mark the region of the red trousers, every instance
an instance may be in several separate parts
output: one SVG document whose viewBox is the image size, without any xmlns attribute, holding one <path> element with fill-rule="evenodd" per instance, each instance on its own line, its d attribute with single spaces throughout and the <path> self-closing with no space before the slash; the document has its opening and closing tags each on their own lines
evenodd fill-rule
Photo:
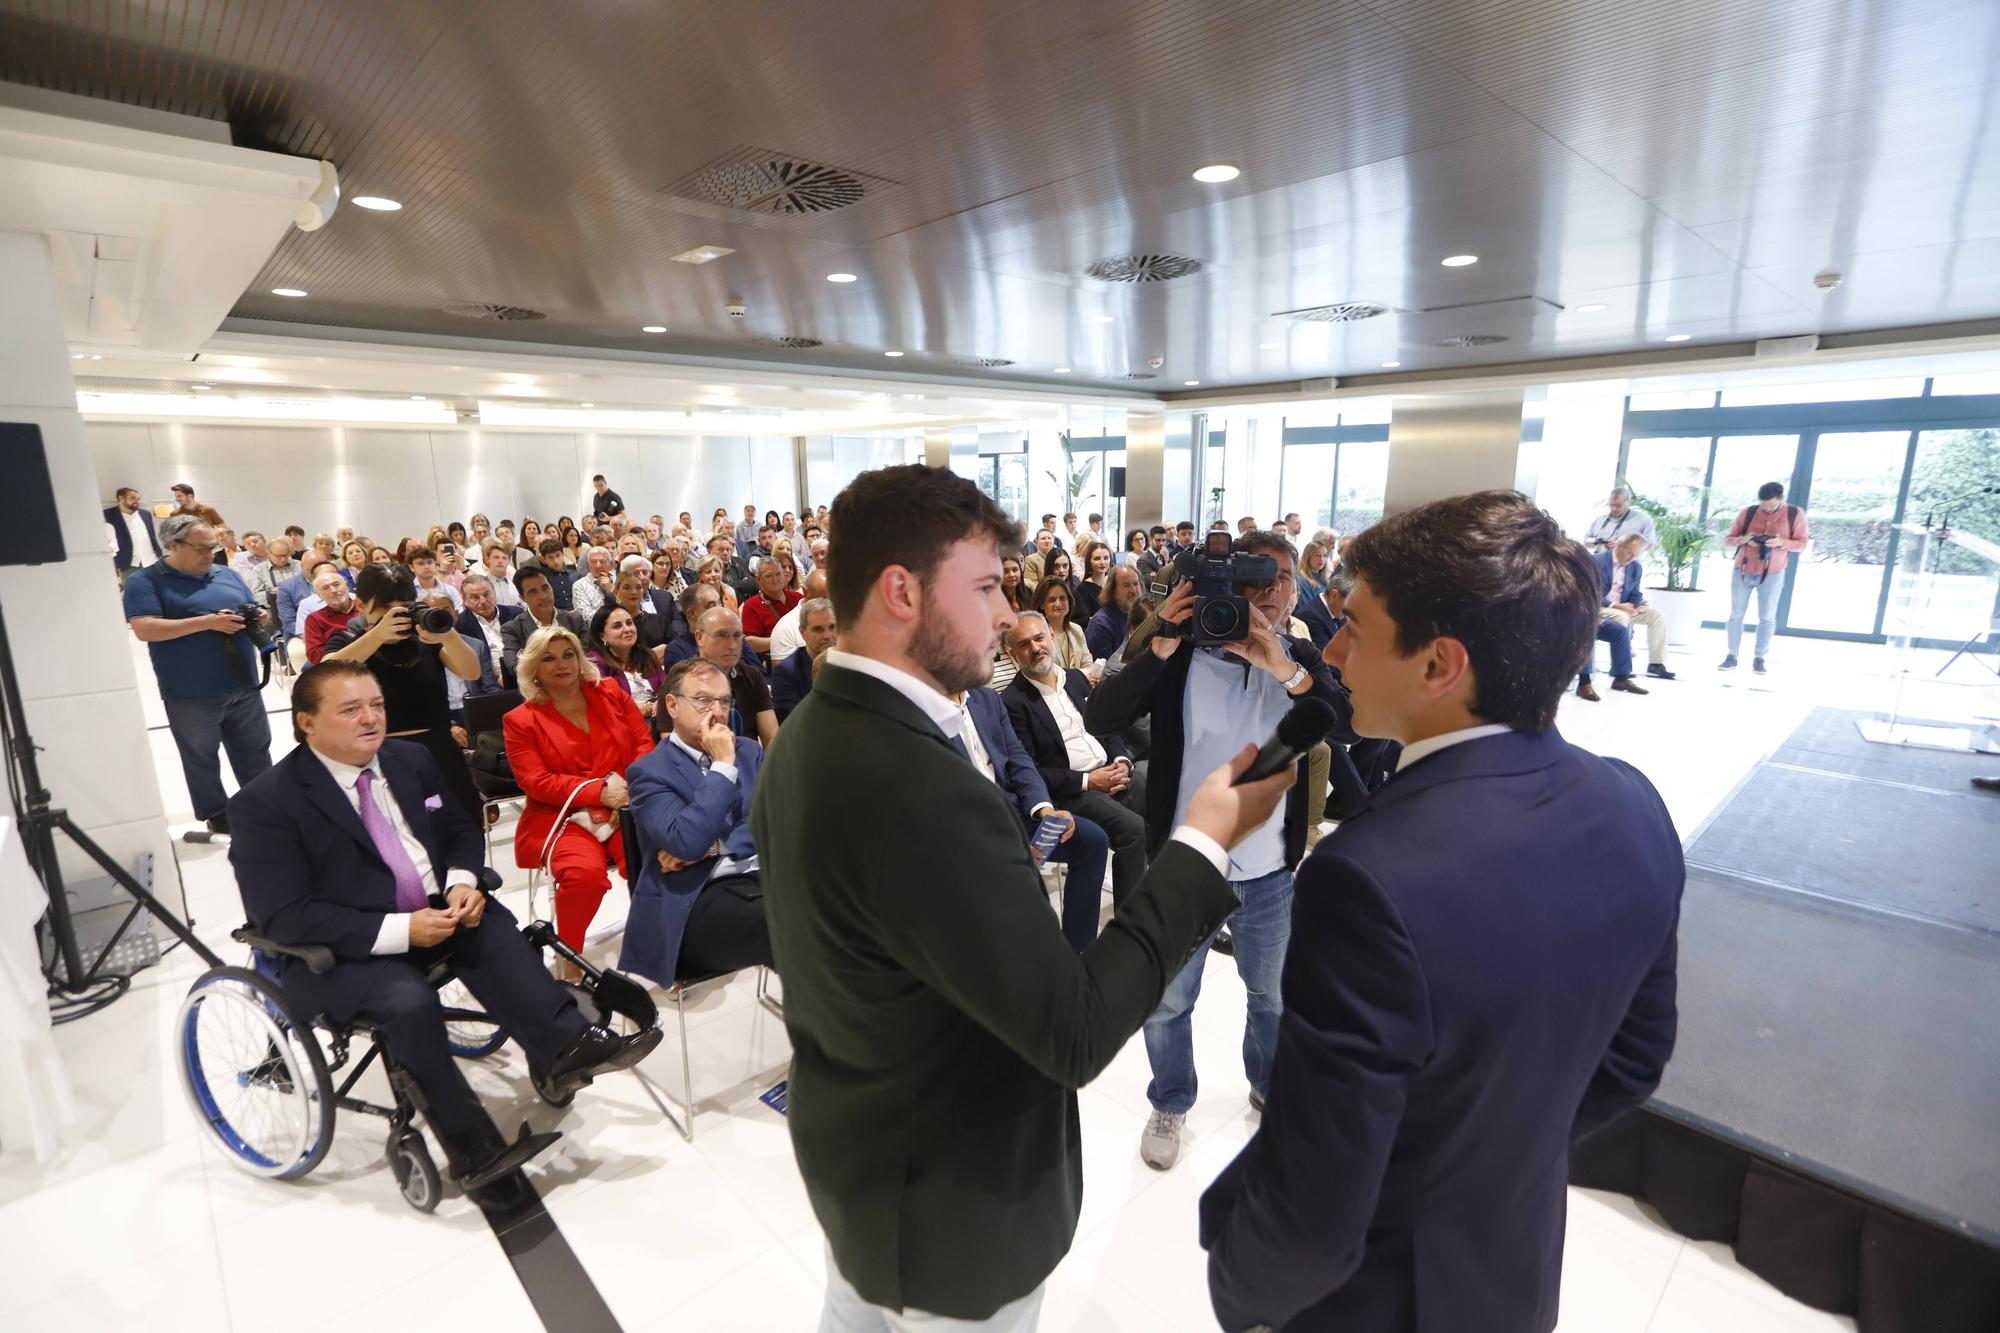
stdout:
<svg viewBox="0 0 2000 1333">
<path fill-rule="evenodd" d="M 587 930 L 610 886 L 609 869 L 615 865 L 623 876 L 626 870 L 622 841 L 615 828 L 608 842 L 600 843 L 591 834 L 571 822 L 563 827 L 550 852 L 550 869 L 555 882 L 555 914 L 557 935 L 574 950 L 582 951 Z"/>
</svg>

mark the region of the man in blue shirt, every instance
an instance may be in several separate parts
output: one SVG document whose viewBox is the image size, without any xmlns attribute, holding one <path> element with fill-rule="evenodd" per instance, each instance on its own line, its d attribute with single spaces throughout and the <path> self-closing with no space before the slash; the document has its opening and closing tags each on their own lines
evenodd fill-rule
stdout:
<svg viewBox="0 0 2000 1333">
<path fill-rule="evenodd" d="M 177 514 L 159 524 L 158 534 L 166 555 L 158 562 L 129 575 L 123 591 L 124 612 L 135 636 L 147 643 L 170 727 L 176 743 L 195 814 L 213 831 L 228 832 L 218 747 L 227 751 L 239 788 L 270 768 L 271 732 L 258 684 L 257 652 L 239 610 L 254 599 L 236 571 L 212 563 L 217 544 L 215 528 L 194 514 Z"/>
</svg>

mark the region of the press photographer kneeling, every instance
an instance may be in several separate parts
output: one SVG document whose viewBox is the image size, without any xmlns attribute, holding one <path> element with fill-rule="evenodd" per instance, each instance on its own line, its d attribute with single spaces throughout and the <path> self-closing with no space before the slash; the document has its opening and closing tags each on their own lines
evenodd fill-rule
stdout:
<svg viewBox="0 0 2000 1333">
<path fill-rule="evenodd" d="M 446 670 L 466 681 L 477 681 L 481 673 L 475 650 L 456 632 L 450 611 L 417 604 L 414 576 L 403 566 L 372 564 L 359 571 L 355 586 L 362 613 L 350 621 L 347 629 L 328 637 L 320 661 L 353 661 L 366 665 L 380 685 L 386 710 L 388 736 L 422 744 L 438 764 L 446 787 L 468 813 L 477 817 L 481 803 L 464 755 L 451 732 L 450 706 L 445 677 Z"/>
</svg>

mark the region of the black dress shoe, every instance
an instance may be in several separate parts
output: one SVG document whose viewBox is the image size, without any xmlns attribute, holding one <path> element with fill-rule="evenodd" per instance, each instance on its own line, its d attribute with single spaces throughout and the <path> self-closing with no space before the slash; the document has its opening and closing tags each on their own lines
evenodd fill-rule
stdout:
<svg viewBox="0 0 2000 1333">
<path fill-rule="evenodd" d="M 1655 663 L 1648 666 L 1647 673 L 1650 677 L 1670 681 L 1677 678 L 1677 674 L 1667 669 L 1664 665 Z"/>
<path fill-rule="evenodd" d="M 662 1041 L 662 1032 L 655 1026 L 623 1038 L 603 1025 L 590 1024 L 583 1029 L 539 1077 L 538 1086 L 546 1085 L 545 1095 L 557 1100 L 590 1083 L 597 1074 L 630 1068 L 642 1060 Z"/>
<path fill-rule="evenodd" d="M 1611 690 L 1641 695 L 1645 695 L 1651 692 L 1639 686 L 1631 677 L 1615 678 L 1611 686 Z"/>
<path fill-rule="evenodd" d="M 1975 777 L 1969 780 L 1975 788 L 2000 794 L 2000 775 L 1991 777 Z"/>
<path fill-rule="evenodd" d="M 453 1177 L 468 1194 L 474 1193 L 516 1170 L 562 1138 L 560 1131 L 536 1133 L 523 1121 L 517 1138 L 511 1143 L 501 1142 L 496 1131 L 487 1129 L 460 1147 L 460 1159 L 453 1171 Z"/>
<path fill-rule="evenodd" d="M 1576 691 L 1578 697 L 1591 702 L 1601 701 L 1601 697 L 1589 680 L 1580 683 Z"/>
<path fill-rule="evenodd" d="M 205 826 L 210 832 L 227 836 L 230 832 L 227 816 L 224 814 L 205 820 Z"/>
<path fill-rule="evenodd" d="M 1233 956 L 1234 949 L 1232 935 L 1225 926 L 1217 932 L 1210 942 L 1210 948 L 1220 954 Z"/>
</svg>

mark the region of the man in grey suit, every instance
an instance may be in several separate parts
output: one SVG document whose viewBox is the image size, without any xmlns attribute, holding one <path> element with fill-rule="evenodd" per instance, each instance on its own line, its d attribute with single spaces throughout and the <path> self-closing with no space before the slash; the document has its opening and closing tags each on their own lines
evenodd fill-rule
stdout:
<svg viewBox="0 0 2000 1333">
<path fill-rule="evenodd" d="M 762 766 L 750 815 L 793 1056 L 787 1120 L 799 1166 L 830 1251 L 824 1328 L 886 1330 L 896 1318 L 943 1317 L 959 1329 L 1031 1330 L 1045 1281 L 1073 1240 L 1083 1190 L 1076 1089 L 1099 1074 L 1157 1005 L 1169 982 L 1237 903 L 1225 876 L 1227 849 L 1271 816 L 1295 774 L 1231 787 L 1253 756 L 1257 737 L 1195 792 L 1185 817 L 1098 939 L 1079 955 L 1063 937 L 1008 796 L 976 768 L 961 738 L 967 718 L 950 696 L 988 681 L 999 637 L 1015 620 L 1001 588 L 1000 550 L 1018 543 L 1018 531 L 970 480 L 915 464 L 863 473 L 834 503 L 840 553 L 827 572 L 841 638 Z"/>
<path fill-rule="evenodd" d="M 514 617 L 501 625 L 500 634 L 503 645 L 503 674 L 508 687 L 513 689 L 516 679 L 516 663 L 518 656 L 534 632 L 550 625 L 558 625 L 577 634 L 580 639 L 587 635 L 588 619 L 575 611 L 564 611 L 557 608 L 553 588 L 545 570 L 538 565 L 524 567 L 516 573 L 514 581 L 527 614 Z"/>
</svg>

